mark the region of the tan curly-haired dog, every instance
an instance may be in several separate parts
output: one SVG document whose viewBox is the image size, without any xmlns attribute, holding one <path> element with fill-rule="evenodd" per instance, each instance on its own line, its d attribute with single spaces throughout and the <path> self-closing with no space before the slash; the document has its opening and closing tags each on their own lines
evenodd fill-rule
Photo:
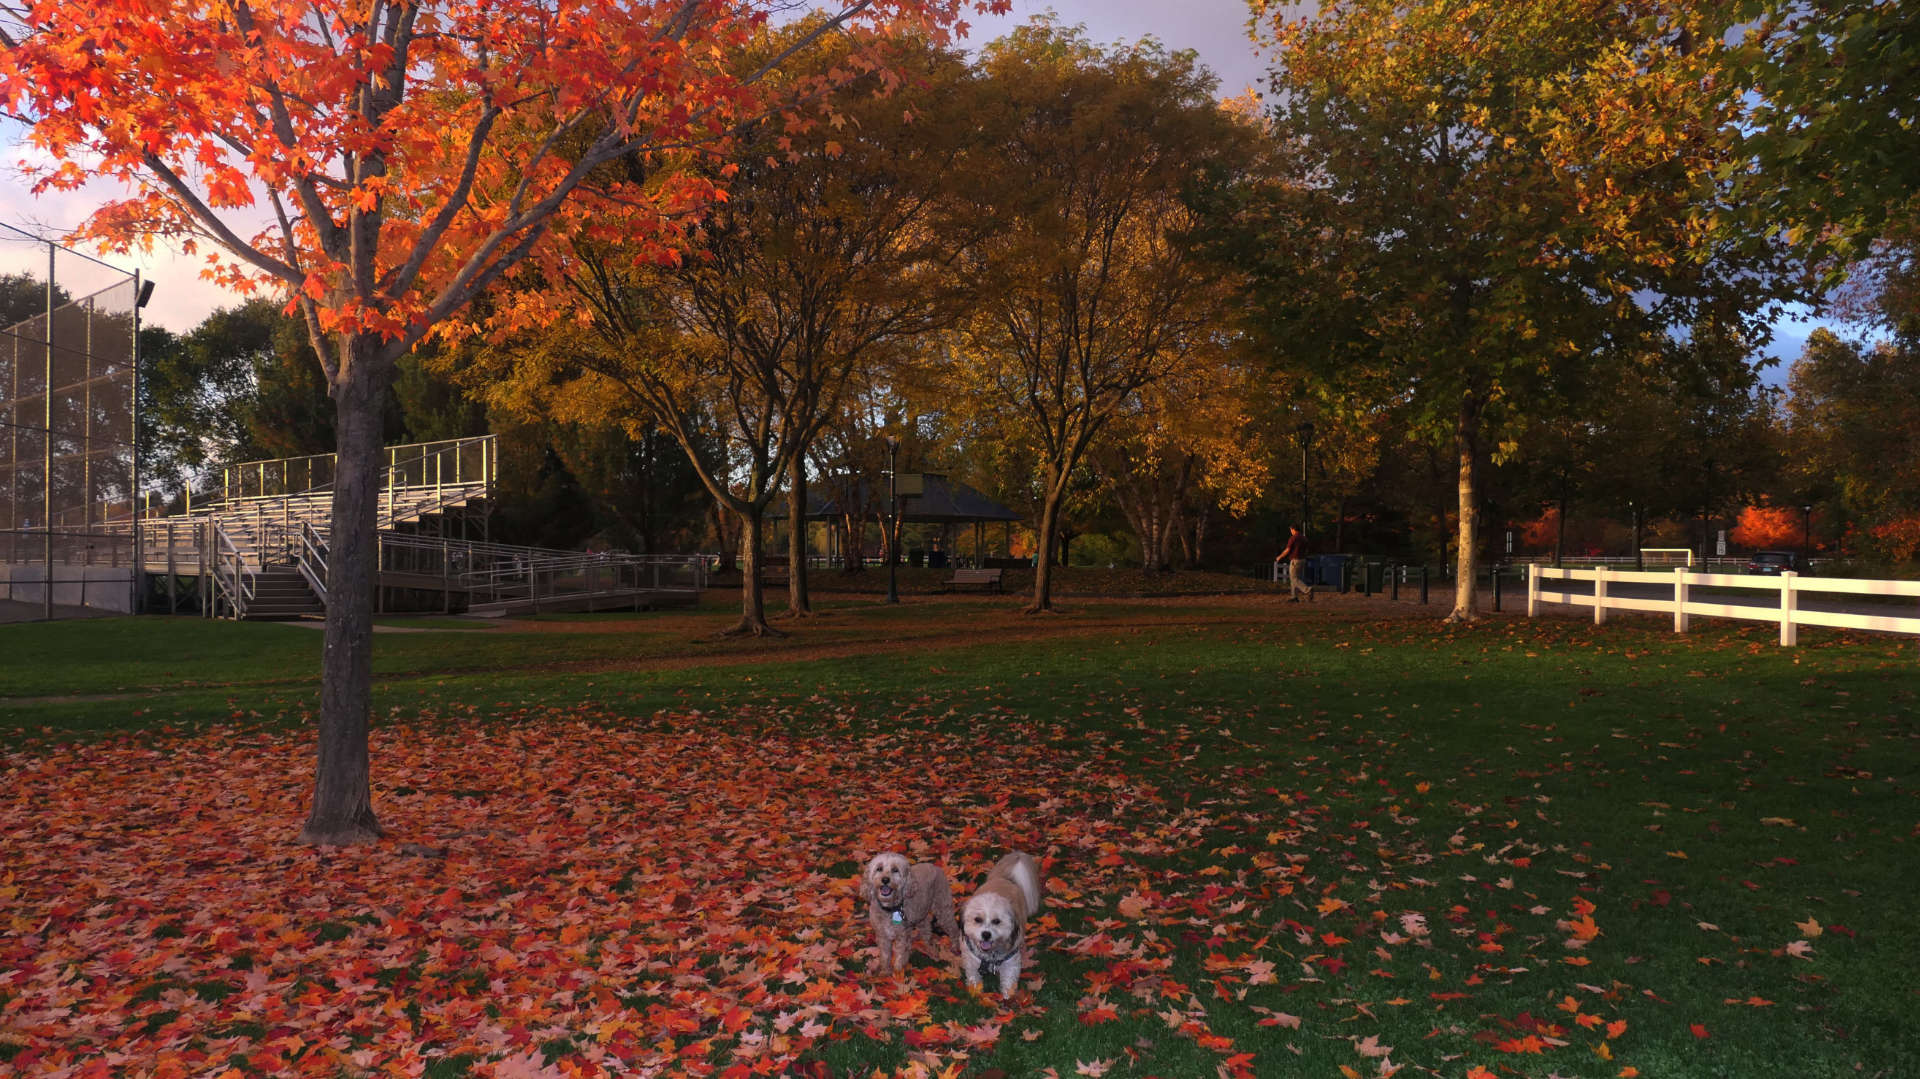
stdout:
<svg viewBox="0 0 1920 1079">
<path fill-rule="evenodd" d="M 906 968 L 914 938 L 922 939 L 931 949 L 931 930 L 936 924 L 958 950 L 960 937 L 950 883 L 943 868 L 932 863 L 910 864 L 902 853 L 884 852 L 873 857 L 864 871 L 861 891 L 869 900 L 868 916 L 875 934 L 877 957 L 870 970 L 898 975 Z"/>
<path fill-rule="evenodd" d="M 1038 861 L 1024 852 L 1014 851 L 1002 857 L 991 870 L 987 879 L 963 907 L 962 967 L 967 986 L 976 991 L 982 988 L 983 975 L 996 974 L 1001 997 L 1013 996 L 1023 967 L 1026 921 L 1038 913 L 1042 899 L 1042 875 Z"/>
</svg>

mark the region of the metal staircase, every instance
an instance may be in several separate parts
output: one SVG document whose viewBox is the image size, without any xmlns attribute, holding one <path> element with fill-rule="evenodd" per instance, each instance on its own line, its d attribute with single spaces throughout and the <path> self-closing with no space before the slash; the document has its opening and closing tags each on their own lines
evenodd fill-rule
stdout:
<svg viewBox="0 0 1920 1079">
<path fill-rule="evenodd" d="M 492 615 L 688 604 L 696 601 L 705 581 L 705 560 L 699 556 L 641 556 L 597 554 L 505 545 L 403 531 L 488 499 L 498 462 L 493 437 L 391 447 L 378 510 L 377 578 L 383 594 L 406 593 L 436 597 L 440 609 Z M 220 486 L 201 495 L 189 512 L 143 521 L 143 558 L 149 572 L 196 575 L 202 583 L 202 610 L 214 616 L 257 620 L 314 617 L 325 613 L 334 461 L 330 456 L 231 465 L 222 471 Z"/>
<path fill-rule="evenodd" d="M 180 565 L 179 536 L 196 536 L 207 585 L 207 613 L 238 619 L 289 619 L 323 614 L 325 597 L 300 570 L 302 534 L 330 526 L 335 455 L 233 464 L 221 470 L 218 486 L 201 494 L 198 506 L 189 491 L 187 512 L 144 522 L 145 564 L 174 574 Z M 388 447 L 377 520 L 382 533 L 488 499 L 498 463 L 494 436 Z"/>
</svg>

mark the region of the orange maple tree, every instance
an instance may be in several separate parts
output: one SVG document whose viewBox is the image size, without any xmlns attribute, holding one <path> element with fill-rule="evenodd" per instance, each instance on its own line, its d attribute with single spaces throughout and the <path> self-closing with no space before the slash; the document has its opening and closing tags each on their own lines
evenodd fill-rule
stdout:
<svg viewBox="0 0 1920 1079">
<path fill-rule="evenodd" d="M 1737 523 L 1730 533 L 1730 538 L 1739 545 L 1754 548 L 1798 547 L 1804 540 L 1805 520 L 1801 511 L 1791 507 L 1767 506 L 1748 506 L 1743 509 Z"/>
<path fill-rule="evenodd" d="M 775 0 L 375 0 L 224 0 L 188 5 L 115 0 L 5 0 L 0 5 L 0 109 L 28 125 L 36 192 L 76 188 L 95 177 L 119 181 L 131 194 L 98 210 L 82 232 L 120 249 L 164 238 L 210 254 L 209 276 L 241 291 L 265 287 L 287 293 L 304 318 L 335 403 L 338 452 L 327 577 L 327 619 L 316 788 L 302 839 L 327 844 L 366 841 L 381 834 L 370 796 L 367 732 L 371 676 L 371 624 L 382 397 L 396 361 L 437 327 L 447 327 L 480 292 L 554 236 L 607 231 L 656 261 L 673 261 L 688 222 L 723 195 L 728 170 L 675 167 L 690 157 L 725 155 L 741 122 L 772 115 L 803 120 L 835 78 L 883 68 L 872 52 L 854 49 L 841 69 L 773 91 L 763 77 L 828 33 L 913 31 L 943 41 L 966 10 L 1006 10 L 1008 0 L 840 0 L 786 50 L 753 65 L 742 61 L 742 47 L 782 5 Z"/>
</svg>

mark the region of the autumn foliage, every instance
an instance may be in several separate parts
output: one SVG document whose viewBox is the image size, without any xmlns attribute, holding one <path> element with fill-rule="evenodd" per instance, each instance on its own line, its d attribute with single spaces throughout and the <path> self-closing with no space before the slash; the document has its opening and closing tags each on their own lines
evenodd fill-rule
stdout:
<svg viewBox="0 0 1920 1079">
<path fill-rule="evenodd" d="M 1756 549 L 1798 547 L 1802 544 L 1805 519 L 1802 511 L 1791 507 L 1765 506 L 1748 506 L 1743 509 L 1736 525 L 1729 533 L 1729 538 L 1738 545 Z"/>
</svg>

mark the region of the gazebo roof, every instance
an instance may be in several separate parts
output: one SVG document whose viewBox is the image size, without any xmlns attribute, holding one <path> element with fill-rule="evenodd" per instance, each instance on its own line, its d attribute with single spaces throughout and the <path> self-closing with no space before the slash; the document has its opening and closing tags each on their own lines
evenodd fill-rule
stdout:
<svg viewBox="0 0 1920 1079">
<path fill-rule="evenodd" d="M 902 497 L 901 520 L 910 523 L 959 523 L 1025 520 L 1025 515 L 989 498 L 970 486 L 939 474 L 924 473 L 924 494 Z M 849 485 L 843 480 L 831 480 L 809 486 L 807 520 L 827 520 L 843 516 L 850 510 L 826 492 L 845 493 Z M 851 507 L 854 512 L 880 513 L 885 501 L 885 489 L 871 490 L 865 479 L 855 479 L 851 485 Z M 784 499 L 778 499 L 767 508 L 769 519 L 784 520 L 789 512 Z"/>
</svg>

